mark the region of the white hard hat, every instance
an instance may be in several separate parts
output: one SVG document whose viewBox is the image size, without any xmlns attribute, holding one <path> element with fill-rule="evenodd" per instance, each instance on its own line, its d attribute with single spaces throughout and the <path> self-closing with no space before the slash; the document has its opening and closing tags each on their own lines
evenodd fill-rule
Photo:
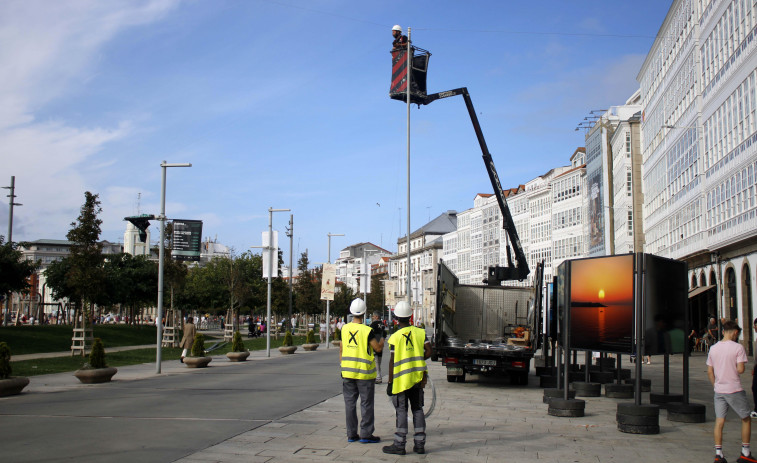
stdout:
<svg viewBox="0 0 757 463">
<path fill-rule="evenodd" d="M 394 25 L 392 29 L 392 31 L 399 31 L 401 34 L 402 30 L 402 29 L 400 25 Z"/>
<path fill-rule="evenodd" d="M 352 301 L 350 308 L 350 313 L 354 316 L 361 316 L 365 313 L 367 309 L 366 304 L 363 299 L 357 298 Z"/>
<path fill-rule="evenodd" d="M 394 313 L 396 317 L 403 318 L 409 318 L 412 314 L 412 310 L 409 304 L 405 301 L 399 301 L 396 305 L 394 309 Z"/>
</svg>

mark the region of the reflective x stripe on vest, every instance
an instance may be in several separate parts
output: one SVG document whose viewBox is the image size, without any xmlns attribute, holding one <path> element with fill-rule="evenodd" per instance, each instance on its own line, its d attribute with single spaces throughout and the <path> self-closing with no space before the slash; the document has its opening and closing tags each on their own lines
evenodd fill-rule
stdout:
<svg viewBox="0 0 757 463">
<path fill-rule="evenodd" d="M 392 392 L 395 394 L 409 389 L 422 380 L 424 373 L 427 369 L 426 363 L 424 359 L 424 353 L 425 331 L 411 326 L 400 329 L 391 336 L 388 342 L 394 347 L 393 379 L 392 386 Z"/>
<path fill-rule="evenodd" d="M 343 378 L 366 380 L 376 378 L 376 369 L 373 350 L 368 344 L 368 337 L 372 331 L 370 327 L 363 324 L 350 323 L 343 326 L 341 333 L 342 351 L 341 372 Z"/>
</svg>

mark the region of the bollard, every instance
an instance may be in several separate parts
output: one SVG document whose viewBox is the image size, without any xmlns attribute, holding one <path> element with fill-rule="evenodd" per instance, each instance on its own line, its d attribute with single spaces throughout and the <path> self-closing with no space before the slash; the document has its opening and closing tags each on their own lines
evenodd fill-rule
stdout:
<svg viewBox="0 0 757 463">
<path fill-rule="evenodd" d="M 549 415 L 559 417 L 583 417 L 585 412 L 585 401 L 580 399 L 551 398 L 549 402 L 548 413 Z"/>
<path fill-rule="evenodd" d="M 618 403 L 616 418 L 618 425 L 618 430 L 625 433 L 638 434 L 659 434 L 660 430 L 659 425 L 659 406 L 651 404 L 636 405 L 632 403 Z"/>
<path fill-rule="evenodd" d="M 601 397 L 601 384 L 589 382 L 578 381 L 571 383 L 571 385 L 575 391 L 576 397 Z"/>
<path fill-rule="evenodd" d="M 555 388 L 545 388 L 543 395 L 543 403 L 549 403 L 550 399 L 559 398 L 564 398 L 564 390 Z M 577 392 L 568 390 L 569 398 L 575 398 Z"/>
<path fill-rule="evenodd" d="M 634 397 L 634 386 L 626 384 L 605 384 L 605 396 L 608 398 L 621 398 L 625 399 Z"/>
<path fill-rule="evenodd" d="M 671 402 L 667 404 L 668 420 L 670 421 L 688 423 L 702 423 L 706 421 L 706 408 L 704 405 L 691 403 L 687 404 Z"/>
</svg>

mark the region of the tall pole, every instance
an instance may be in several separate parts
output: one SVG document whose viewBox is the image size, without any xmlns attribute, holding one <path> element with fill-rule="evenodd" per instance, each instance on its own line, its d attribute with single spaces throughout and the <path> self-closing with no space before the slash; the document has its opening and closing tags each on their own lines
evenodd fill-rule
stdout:
<svg viewBox="0 0 757 463">
<path fill-rule="evenodd" d="M 327 332 L 326 341 L 326 348 L 329 349 L 330 340 L 330 302 L 327 298 L 326 305 L 326 334 Z M 344 236 L 344 234 L 333 234 L 329 232 L 327 235 L 328 239 L 328 262 L 330 265 L 331 237 L 334 236 Z"/>
<path fill-rule="evenodd" d="M 169 164 L 164 160 L 161 164 L 162 172 L 161 195 L 161 210 L 158 219 L 160 223 L 159 260 L 158 289 L 158 293 L 157 314 L 156 318 L 157 328 L 156 353 L 156 374 L 161 374 L 162 346 L 162 319 L 163 315 L 164 269 L 165 222 L 166 218 L 165 213 L 166 173 L 168 167 L 191 167 L 191 163 Z"/>
<path fill-rule="evenodd" d="M 271 300 L 272 284 L 273 262 L 273 256 L 272 219 L 273 209 L 269 207 L 268 247 L 268 260 L 269 258 L 267 285 L 267 301 L 266 324 L 266 356 L 270 358 L 270 343 L 271 321 Z"/>
<path fill-rule="evenodd" d="M 164 251 L 165 229 L 165 201 L 166 179 L 166 162 L 165 159 L 161 165 L 162 171 L 161 194 L 161 207 L 160 214 L 158 218 L 160 225 L 159 260 L 157 316 L 156 318 L 157 328 L 156 353 L 156 374 L 161 374 L 162 342 L 162 322 L 164 282 L 163 280 L 164 270 Z"/>
<path fill-rule="evenodd" d="M 288 315 L 290 323 L 291 323 L 293 308 L 293 214 L 290 214 L 290 218 L 287 236 L 290 238 L 290 251 L 289 286 L 289 300 Z M 293 329 L 293 325 L 289 328 Z"/>
<path fill-rule="evenodd" d="M 407 255 L 406 270 L 407 280 L 406 287 L 408 304 L 412 306 L 411 272 L 410 235 L 411 231 L 410 224 L 410 181 L 411 177 L 410 170 L 410 110 L 411 100 L 410 95 L 412 63 L 411 30 L 408 26 L 407 59 L 407 84 L 406 89 L 407 111 L 407 238 L 406 247 Z"/>
<path fill-rule="evenodd" d="M 270 358 L 270 343 L 271 321 L 271 313 L 272 305 L 271 301 L 272 291 L 272 275 L 274 271 L 274 263 L 273 256 L 275 249 L 273 245 L 272 220 L 272 216 L 273 212 L 279 212 L 290 211 L 290 209 L 274 209 L 269 207 L 268 243 L 266 247 L 268 251 L 269 269 L 267 281 L 267 302 L 266 325 L 266 356 Z"/>
<path fill-rule="evenodd" d="M 8 197 L 9 199 L 9 212 L 8 229 L 6 243 L 10 245 L 12 242 L 12 234 L 13 214 L 14 206 L 21 206 L 22 204 L 14 202 L 15 194 L 15 176 L 11 176 L 11 181 L 10 186 L 2 188 L 10 190 Z M 7 326 L 7 322 L 6 318 L 8 318 L 11 311 L 11 306 L 10 302 L 12 293 L 8 292 L 6 299 L 6 313 L 2 322 L 3 326 Z"/>
</svg>

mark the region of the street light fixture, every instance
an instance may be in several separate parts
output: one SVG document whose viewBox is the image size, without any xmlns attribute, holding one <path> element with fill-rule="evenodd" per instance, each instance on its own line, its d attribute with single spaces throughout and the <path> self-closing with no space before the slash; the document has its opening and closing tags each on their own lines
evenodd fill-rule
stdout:
<svg viewBox="0 0 757 463">
<path fill-rule="evenodd" d="M 9 215 L 8 230 L 6 244 L 12 244 L 12 234 L 13 214 L 14 206 L 22 206 L 22 204 L 14 202 L 15 194 L 15 176 L 11 176 L 11 182 L 10 186 L 1 188 L 10 190 L 8 197 L 9 199 Z M 9 293 L 6 298 L 6 313 L 3 317 L 2 322 L 3 326 L 7 326 L 7 319 L 12 309 L 10 303 L 11 297 L 11 293 Z"/>
<path fill-rule="evenodd" d="M 157 322 L 157 337 L 156 360 L 156 374 L 161 374 L 162 339 L 163 298 L 163 287 L 165 243 L 165 220 L 166 222 L 165 209 L 166 179 L 166 172 L 168 167 L 192 167 L 192 163 L 168 163 L 164 160 L 161 164 L 162 172 L 161 199 L 161 211 L 159 216 L 157 217 L 160 222 L 159 262 L 158 287 L 158 302 L 156 322 Z"/>
<path fill-rule="evenodd" d="M 326 318 L 326 334 L 327 332 L 326 341 L 326 349 L 329 349 L 330 340 L 330 302 L 327 298 L 326 305 L 326 311 L 327 309 Z M 330 264 L 331 241 L 331 237 L 336 236 L 346 236 L 343 234 L 333 234 L 329 232 L 327 235 L 328 239 L 328 263 Z"/>
<path fill-rule="evenodd" d="M 273 245 L 273 241 L 272 218 L 273 212 L 281 212 L 292 211 L 289 209 L 274 209 L 270 207 L 269 208 L 268 246 L 267 246 L 269 263 L 268 268 L 269 269 L 267 281 L 267 307 L 266 330 L 266 356 L 270 357 L 271 310 L 272 282 L 272 276 L 274 269 L 274 265 L 273 256 L 275 249 Z"/>
</svg>

